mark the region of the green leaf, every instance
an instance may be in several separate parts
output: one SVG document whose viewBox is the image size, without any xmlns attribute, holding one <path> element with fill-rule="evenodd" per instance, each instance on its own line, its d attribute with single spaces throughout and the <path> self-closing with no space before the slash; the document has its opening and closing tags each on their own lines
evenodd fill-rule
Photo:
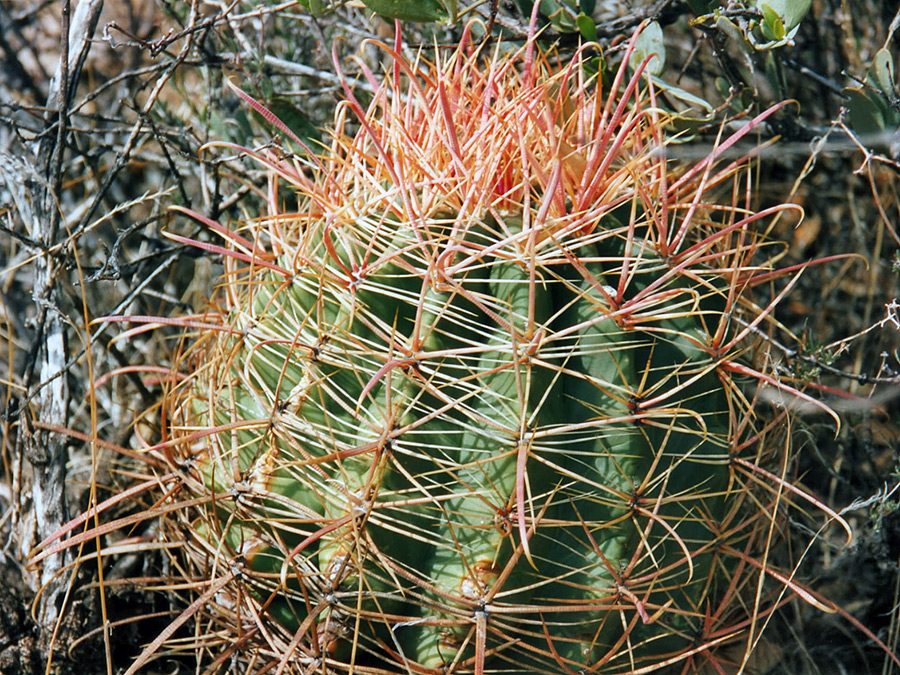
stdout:
<svg viewBox="0 0 900 675">
<path fill-rule="evenodd" d="M 887 49 L 882 48 L 876 54 L 866 76 L 866 86 L 847 88 L 844 93 L 848 100 L 847 106 L 851 124 L 855 131 L 862 134 L 875 134 L 887 131 L 894 131 L 900 123 L 900 112 L 892 104 L 897 94 L 897 88 L 894 79 L 894 66 L 892 56 Z"/>
<path fill-rule="evenodd" d="M 894 81 L 894 76 L 893 59 L 888 49 L 882 48 L 876 54 L 871 67 L 868 72 L 868 79 L 870 84 L 875 87 L 887 97 L 892 98 L 896 95 L 896 91 Z"/>
<path fill-rule="evenodd" d="M 782 99 L 786 97 L 784 83 L 784 76 L 781 67 L 782 63 L 780 59 L 776 59 L 772 52 L 767 52 L 764 61 L 764 72 L 774 94 L 777 99 Z"/>
<path fill-rule="evenodd" d="M 602 56 L 595 56 L 595 57 L 585 59 L 582 66 L 586 75 L 598 77 L 598 83 L 603 83 L 607 77 L 607 64 L 605 60 Z"/>
<path fill-rule="evenodd" d="M 651 75 L 660 75 L 665 65 L 666 57 L 662 30 L 657 22 L 651 20 L 641 32 L 636 41 L 635 48 L 630 59 L 631 68 L 635 69 L 643 62 L 646 57 L 652 54 L 657 56 L 648 63 L 645 72 Z"/>
<path fill-rule="evenodd" d="M 574 11 L 564 2 L 557 2 L 554 0 L 541 0 L 540 7 L 540 12 L 548 19 L 552 26 L 561 32 L 573 32 L 578 29 L 577 22 Z"/>
<path fill-rule="evenodd" d="M 767 4 L 762 4 L 760 8 L 763 15 L 762 29 L 765 37 L 771 41 L 779 41 L 784 39 L 786 33 L 784 24 L 776 11 Z"/>
<path fill-rule="evenodd" d="M 809 10 L 812 0 L 757 0 L 757 6 L 763 13 L 765 17 L 766 12 L 765 7 L 769 7 L 773 11 L 779 16 L 782 22 L 786 34 L 792 31 L 802 20 Z"/>
<path fill-rule="evenodd" d="M 675 98 L 709 115 L 714 113 L 714 106 L 707 101 L 685 90 L 675 86 L 655 76 L 650 76 L 651 81 L 659 88 Z"/>
<path fill-rule="evenodd" d="M 852 88 L 844 90 L 848 100 L 847 106 L 851 125 L 856 132 L 862 134 L 875 134 L 883 132 L 886 128 L 886 110 L 880 96 L 872 97 L 869 93 L 859 88 Z"/>
<path fill-rule="evenodd" d="M 670 84 L 655 76 L 650 76 L 650 80 L 662 91 L 672 98 L 676 99 L 688 105 L 688 109 L 677 112 L 667 121 L 667 125 L 674 133 L 672 141 L 677 143 L 689 140 L 695 136 L 698 130 L 709 125 L 715 118 L 715 108 L 707 101 L 685 90 Z"/>
<path fill-rule="evenodd" d="M 387 18 L 413 22 L 435 22 L 445 20 L 449 17 L 445 5 L 437 0 L 362 0 L 364 5 L 381 16 Z"/>
<path fill-rule="evenodd" d="M 585 40 L 592 42 L 597 40 L 597 34 L 596 25 L 590 17 L 583 13 L 581 13 L 576 18 L 576 25 L 580 33 Z"/>
<path fill-rule="evenodd" d="M 720 95 L 724 99 L 728 99 L 731 94 L 730 90 L 731 86 L 726 78 L 720 76 L 715 78 L 715 84 L 716 88 Z"/>
</svg>

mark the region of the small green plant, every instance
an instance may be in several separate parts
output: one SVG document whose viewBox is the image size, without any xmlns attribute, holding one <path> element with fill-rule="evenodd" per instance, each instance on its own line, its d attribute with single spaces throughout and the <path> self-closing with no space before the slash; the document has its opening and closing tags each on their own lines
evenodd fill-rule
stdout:
<svg viewBox="0 0 900 675">
<path fill-rule="evenodd" d="M 748 46 L 755 50 L 769 50 L 792 44 L 801 23 L 811 7 L 811 0 L 754 0 L 732 3 L 725 7 L 718 1 L 711 2 L 707 0 L 689 0 L 689 5 L 698 18 L 694 19 L 698 23 L 707 23 L 731 35 L 741 36 Z"/>
</svg>

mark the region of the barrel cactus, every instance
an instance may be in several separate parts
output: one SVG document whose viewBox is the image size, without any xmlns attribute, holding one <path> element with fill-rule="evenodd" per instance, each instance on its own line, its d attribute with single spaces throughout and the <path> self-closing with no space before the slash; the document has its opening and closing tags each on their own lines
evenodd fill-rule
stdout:
<svg viewBox="0 0 900 675">
<path fill-rule="evenodd" d="M 212 582 L 192 611 L 205 628 L 204 649 L 220 643 L 219 661 L 241 658 L 247 670 L 380 673 L 570 673 L 644 672 L 679 661 L 695 664 L 767 613 L 760 576 L 787 581 L 755 558 L 777 529 L 778 481 L 765 471 L 775 431 L 753 415 L 756 389 L 786 390 L 755 343 L 772 307 L 756 305 L 749 291 L 777 275 L 761 252 L 760 218 L 742 199 L 745 162 L 719 159 L 738 137 L 722 141 L 703 162 L 690 167 L 666 161 L 665 117 L 633 58 L 602 84 L 589 77 L 579 57 L 561 65 L 531 41 L 516 52 L 485 54 L 465 38 L 454 52 L 408 62 L 397 45 L 383 49 L 394 60 L 365 110 L 348 88 L 329 149 L 301 160 L 259 150 L 251 153 L 297 194 L 296 208 L 286 210 L 273 189 L 268 214 L 234 231 L 207 221 L 226 242 L 224 279 L 207 315 L 187 321 L 194 338 L 178 364 L 182 376 L 165 401 L 165 456 L 191 497 L 166 513 L 162 532 L 184 546 L 186 575 Z"/>
</svg>

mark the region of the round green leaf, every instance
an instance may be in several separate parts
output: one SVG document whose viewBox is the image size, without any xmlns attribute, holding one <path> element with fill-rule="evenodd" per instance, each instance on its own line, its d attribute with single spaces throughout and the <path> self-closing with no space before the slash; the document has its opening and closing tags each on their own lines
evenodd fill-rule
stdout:
<svg viewBox="0 0 900 675">
<path fill-rule="evenodd" d="M 866 134 L 876 134 L 884 131 L 886 126 L 884 105 L 859 88 L 851 88 L 844 91 L 848 99 L 847 106 L 852 127 L 857 133 Z"/>
<path fill-rule="evenodd" d="M 413 22 L 434 22 L 448 19 L 448 14 L 443 4 L 437 0 L 362 0 L 364 5 L 381 16 L 387 18 Z"/>
<path fill-rule="evenodd" d="M 647 64 L 645 72 L 651 75 L 660 75 L 665 65 L 666 56 L 662 29 L 657 22 L 651 21 L 643 29 L 637 39 L 630 61 L 631 67 L 635 69 L 643 62 L 646 57 L 652 54 L 657 56 Z"/>
<path fill-rule="evenodd" d="M 576 25 L 580 33 L 585 40 L 592 42 L 597 40 L 597 34 L 596 25 L 590 17 L 583 13 L 581 13 L 576 18 Z"/>
<path fill-rule="evenodd" d="M 868 72 L 870 83 L 884 94 L 889 97 L 895 96 L 894 72 L 892 54 L 886 49 L 882 48 L 876 54 L 872 65 Z"/>
</svg>

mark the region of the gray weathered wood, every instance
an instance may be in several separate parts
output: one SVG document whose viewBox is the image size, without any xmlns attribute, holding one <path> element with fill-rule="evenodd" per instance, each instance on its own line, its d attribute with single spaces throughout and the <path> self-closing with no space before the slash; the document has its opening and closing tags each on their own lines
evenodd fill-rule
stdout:
<svg viewBox="0 0 900 675">
<path fill-rule="evenodd" d="M 104 0 L 81 0 L 72 12 L 72 0 L 66 0 L 63 5 L 60 59 L 49 88 L 45 132 L 33 146 L 34 155 L 6 164 L 0 176 L 14 196 L 22 226 L 36 246 L 32 297 L 37 310 L 31 359 L 26 368 L 24 383 L 28 388 L 28 402 L 20 417 L 14 470 L 18 500 L 14 514 L 16 545 L 20 559 L 25 559 L 36 544 L 67 521 L 66 486 L 67 442 L 65 436 L 34 427 L 36 418 L 44 425 L 67 426 L 70 398 L 66 369 L 68 358 L 68 324 L 62 306 L 61 275 L 65 274 L 63 250 L 58 247 L 66 232 L 61 229 L 62 215 L 59 200 L 62 185 L 68 114 L 82 66 L 87 56 Z M 41 589 L 35 612 L 42 630 L 42 640 L 48 645 L 58 620 L 67 586 L 67 554 L 47 558 L 38 573 L 27 579 L 36 591 Z"/>
</svg>

